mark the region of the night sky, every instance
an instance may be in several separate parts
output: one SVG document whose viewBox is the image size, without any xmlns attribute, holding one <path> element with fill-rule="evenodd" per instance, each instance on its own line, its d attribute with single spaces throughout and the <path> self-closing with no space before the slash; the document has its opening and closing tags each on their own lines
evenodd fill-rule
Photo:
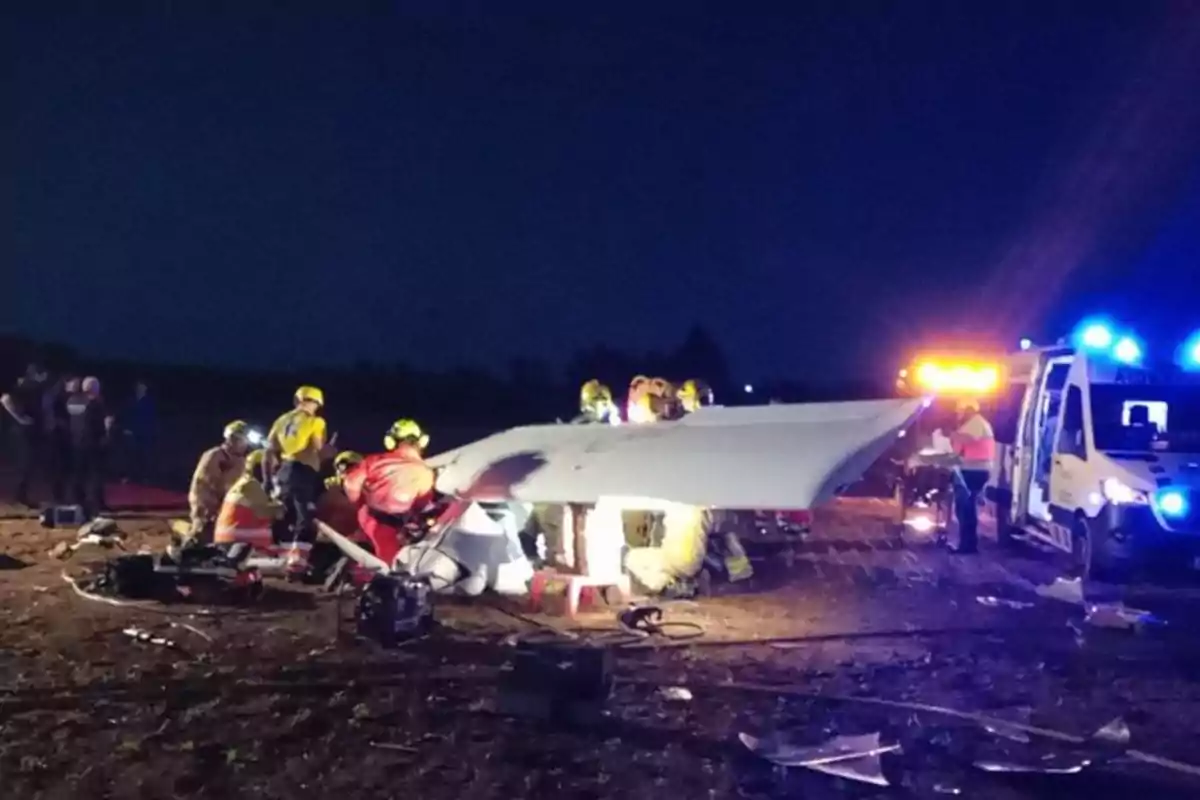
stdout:
<svg viewBox="0 0 1200 800">
<path fill-rule="evenodd" d="M 673 346 L 695 320 L 706 323 L 726 347 L 739 374 L 841 378 L 879 369 L 921 340 L 1058 334 L 1080 313 L 1110 309 L 1170 335 L 1200 321 L 1200 3 L 1113 2 L 463 3 L 96 3 L 111 10 L 67 12 L 68 3 L 31 3 L 11 21 L 6 49 L 15 66 L 10 121 L 4 132 L 13 282 L 3 323 L 12 332 L 71 343 L 99 356 L 249 366 L 405 361 L 425 366 L 505 363 L 516 355 L 563 365 L 577 347 L 602 342 L 634 350 Z"/>
</svg>

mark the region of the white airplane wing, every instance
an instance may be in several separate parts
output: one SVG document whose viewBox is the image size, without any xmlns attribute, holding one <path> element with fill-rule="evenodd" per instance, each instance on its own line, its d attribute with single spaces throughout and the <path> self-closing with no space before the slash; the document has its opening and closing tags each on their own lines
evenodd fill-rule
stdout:
<svg viewBox="0 0 1200 800">
<path fill-rule="evenodd" d="M 438 470 L 438 491 L 472 500 L 594 504 L 602 498 L 621 498 L 627 507 L 652 509 L 665 502 L 723 509 L 808 509 L 833 497 L 838 490 L 858 481 L 924 407 L 920 399 L 890 400 L 704 409 L 679 421 L 641 425 L 541 425 L 511 429 L 429 459 Z"/>
</svg>

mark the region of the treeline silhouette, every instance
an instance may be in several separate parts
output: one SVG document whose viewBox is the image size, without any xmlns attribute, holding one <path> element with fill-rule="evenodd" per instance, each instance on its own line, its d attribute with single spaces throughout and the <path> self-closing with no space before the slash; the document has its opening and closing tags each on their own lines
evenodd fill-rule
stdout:
<svg viewBox="0 0 1200 800">
<path fill-rule="evenodd" d="M 468 424 L 500 427 L 569 417 L 575 413 L 580 384 L 594 377 L 608 384 L 619 398 L 637 374 L 680 380 L 693 377 L 705 379 L 713 388 L 719 404 L 765 403 L 769 400 L 797 402 L 885 397 L 891 392 L 887 381 L 863 380 L 834 384 L 798 379 L 762 378 L 751 382 L 753 394 L 744 392 L 745 380 L 735 380 L 726 353 L 707 329 L 697 324 L 671 351 L 635 353 L 600 345 L 576 353 L 564 368 L 555 368 L 535 360 L 516 358 L 490 369 L 459 367 L 438 371 L 422 370 L 402 364 L 380 364 L 362 361 L 340 368 L 320 367 L 306 370 L 254 371 L 194 366 L 142 364 L 125 361 L 93 359 L 66 346 L 0 337 L 0 380 L 6 390 L 30 360 L 40 361 L 54 372 L 101 377 L 109 401 L 124 402 L 136 381 L 147 381 L 162 408 L 200 412 L 245 406 L 286 407 L 297 384 L 319 385 L 338 412 L 393 413 L 396 408 L 431 424 Z"/>
</svg>

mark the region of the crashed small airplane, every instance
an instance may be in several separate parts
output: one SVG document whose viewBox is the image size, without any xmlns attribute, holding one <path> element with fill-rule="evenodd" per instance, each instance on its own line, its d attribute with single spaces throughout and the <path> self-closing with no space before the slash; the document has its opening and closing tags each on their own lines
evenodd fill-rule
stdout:
<svg viewBox="0 0 1200 800">
<path fill-rule="evenodd" d="M 680 506 L 727 511 L 756 510 L 808 510 L 827 501 L 858 480 L 914 420 L 926 404 L 920 399 L 906 399 L 737 407 L 707 407 L 676 421 L 624 426 L 550 424 L 513 428 L 428 459 L 437 470 L 437 490 L 456 499 L 424 542 L 402 550 L 396 565 L 411 571 L 424 559 L 411 549 L 435 550 L 454 560 L 472 577 L 469 595 L 490 588 L 503 593 L 524 593 L 532 569 L 515 540 L 534 504 L 625 511 L 664 511 Z M 321 531 L 358 563 L 381 572 L 392 569 L 325 525 Z M 470 542 L 480 537 L 492 538 L 493 546 Z"/>
</svg>

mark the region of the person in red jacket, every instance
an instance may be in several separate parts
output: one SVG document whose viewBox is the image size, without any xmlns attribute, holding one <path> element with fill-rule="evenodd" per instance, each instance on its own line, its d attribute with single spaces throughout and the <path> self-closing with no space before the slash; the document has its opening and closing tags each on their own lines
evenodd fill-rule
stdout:
<svg viewBox="0 0 1200 800">
<path fill-rule="evenodd" d="M 413 519 L 413 514 L 429 507 L 434 499 L 434 470 L 426 464 L 422 454 L 429 439 L 414 420 L 402 419 L 393 424 L 384 438 L 386 452 L 371 455 L 348 471 L 342 482 L 347 499 L 356 507 L 359 528 L 372 544 L 377 557 L 390 565 L 410 537 L 405 528 Z"/>
</svg>

